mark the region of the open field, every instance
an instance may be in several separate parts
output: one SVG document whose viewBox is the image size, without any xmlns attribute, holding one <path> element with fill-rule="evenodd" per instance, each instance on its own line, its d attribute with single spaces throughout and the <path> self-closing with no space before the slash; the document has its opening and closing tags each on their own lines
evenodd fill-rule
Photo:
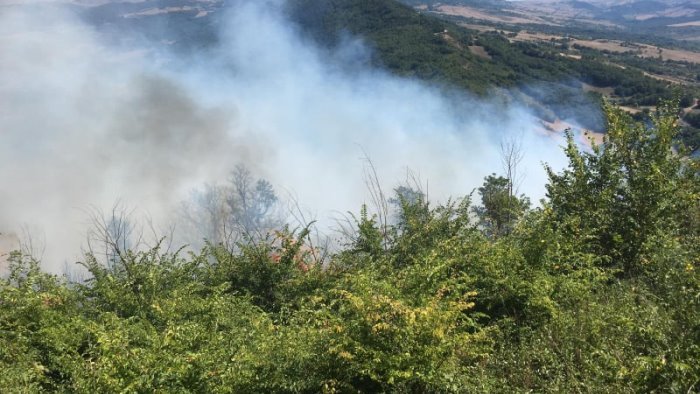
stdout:
<svg viewBox="0 0 700 394">
<path fill-rule="evenodd" d="M 594 19 L 589 15 L 580 13 L 576 14 L 569 11 L 555 8 L 551 6 L 526 5 L 513 3 L 513 8 L 506 11 L 508 12 L 486 12 L 474 7 L 453 5 L 440 5 L 433 8 L 433 10 L 440 14 L 482 20 L 499 23 L 512 24 L 539 24 L 555 26 L 564 26 L 570 18 L 577 18 L 578 22 L 610 27 L 614 27 L 619 25 L 604 20 Z M 423 10 L 427 9 L 427 6 L 418 6 Z"/>
<path fill-rule="evenodd" d="M 635 43 L 630 44 L 615 40 L 583 40 L 577 39 L 570 42 L 574 44 L 598 50 L 606 50 L 612 52 L 632 52 L 636 53 L 641 57 L 653 58 L 660 57 L 664 60 L 682 61 L 700 64 L 700 53 L 686 50 L 662 48 L 657 46 Z"/>
<path fill-rule="evenodd" d="M 632 52 L 636 53 L 641 57 L 653 58 L 661 56 L 663 60 L 683 61 L 700 64 L 700 53 L 686 50 L 663 48 L 656 46 L 638 43 L 627 43 L 617 40 L 595 39 L 597 40 L 574 39 L 570 41 L 570 45 L 578 45 L 596 50 L 622 53 L 627 52 Z M 515 41 L 547 41 L 564 39 L 565 37 L 556 35 L 527 31 L 521 31 L 512 39 Z"/>
<path fill-rule="evenodd" d="M 563 37 L 559 35 L 555 35 L 536 32 L 528 31 L 522 31 L 517 33 L 517 34 L 514 38 L 515 41 L 549 41 L 553 39 L 556 40 L 562 39 Z"/>
<path fill-rule="evenodd" d="M 660 56 L 662 60 L 683 61 L 693 63 L 700 64 L 700 52 L 696 52 L 687 50 L 663 48 L 651 45 L 638 43 L 628 43 L 618 40 L 594 39 L 596 40 L 578 39 L 570 39 L 569 44 L 597 50 L 621 53 L 626 53 L 631 52 L 645 58 L 656 58 Z M 553 40 L 561 40 L 566 38 L 562 36 L 531 31 L 519 31 L 515 37 L 509 37 L 510 41 L 533 42 L 549 42 Z M 495 27 L 470 23 L 460 23 L 460 26 L 482 32 L 493 31 L 498 31 Z"/>
<path fill-rule="evenodd" d="M 541 132 L 553 135 L 562 135 L 567 130 L 573 130 L 575 133 L 577 142 L 590 147 L 592 143 L 601 144 L 603 140 L 604 133 L 598 131 L 584 130 L 578 128 L 573 124 L 557 119 L 556 121 L 550 122 L 542 120 L 540 122 L 542 126 Z"/>
<path fill-rule="evenodd" d="M 514 24 L 529 24 L 533 23 L 554 25 L 553 23 L 536 16 L 523 15 L 521 16 L 514 16 L 498 14 L 499 15 L 484 12 L 475 8 L 464 6 L 441 5 L 434 8 L 438 13 L 453 16 L 458 16 L 466 18 L 471 18 L 495 22 Z"/>
<path fill-rule="evenodd" d="M 531 28 L 535 25 L 563 27 L 573 26 L 585 30 L 596 30 L 643 36 L 650 34 L 674 40 L 695 41 L 700 40 L 700 35 L 696 28 L 700 26 L 700 8 L 696 2 L 685 0 L 648 1 L 644 0 L 609 1 L 585 0 L 524 0 L 501 2 L 496 1 L 470 2 L 466 4 L 456 1 L 446 3 L 432 0 L 424 0 L 419 7 L 442 15 L 466 18 L 476 21 L 480 20 L 492 23 L 519 26 Z M 672 29 L 664 29 L 665 25 Z"/>
</svg>

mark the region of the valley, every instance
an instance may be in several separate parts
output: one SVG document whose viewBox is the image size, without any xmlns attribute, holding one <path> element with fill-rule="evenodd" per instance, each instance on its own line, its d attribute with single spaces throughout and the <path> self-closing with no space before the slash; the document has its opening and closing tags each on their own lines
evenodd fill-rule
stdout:
<svg viewBox="0 0 700 394">
<path fill-rule="evenodd" d="M 594 68 L 604 67 L 616 74 L 615 68 L 637 74 L 635 86 L 646 85 L 654 91 L 673 90 L 687 95 L 684 100 L 685 113 L 698 113 L 693 107 L 700 88 L 700 30 L 696 29 L 700 15 L 700 5 L 687 1 L 651 2 L 647 1 L 606 2 L 593 0 L 585 1 L 550 1 L 528 0 L 513 2 L 491 0 L 487 1 L 404 1 L 419 12 L 436 16 L 483 35 L 497 36 L 513 45 L 531 46 L 530 53 L 537 50 L 556 54 L 570 61 L 595 64 Z M 653 95 L 643 97 L 629 89 L 630 83 L 614 77 L 609 78 L 586 74 L 578 77 L 583 92 L 598 95 L 619 104 L 635 116 L 654 107 Z M 697 147 L 699 139 L 697 130 L 686 123 L 689 146 Z"/>
</svg>

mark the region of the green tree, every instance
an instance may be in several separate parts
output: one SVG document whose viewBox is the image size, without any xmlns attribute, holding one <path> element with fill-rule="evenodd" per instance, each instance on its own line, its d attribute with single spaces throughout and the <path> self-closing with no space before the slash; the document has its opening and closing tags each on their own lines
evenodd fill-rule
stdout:
<svg viewBox="0 0 700 394">
<path fill-rule="evenodd" d="M 572 133 L 568 131 L 566 152 L 570 166 L 558 174 L 548 167 L 550 182 L 547 186 L 547 196 L 555 217 L 552 224 L 571 236 L 581 239 L 580 245 L 584 250 L 606 258 L 610 266 L 622 269 L 627 274 L 638 274 L 649 261 L 649 255 L 662 235 L 680 236 L 689 229 L 682 229 L 682 222 L 694 204 L 692 192 L 695 174 L 693 164 L 674 152 L 676 136 L 679 132 L 677 103 L 666 102 L 658 108 L 650 127 L 635 121 L 625 112 L 606 103 L 604 107 L 607 121 L 607 132 L 601 145 L 593 144 L 591 151 L 581 151 L 574 141 Z"/>
<path fill-rule="evenodd" d="M 511 181 L 504 177 L 491 174 L 485 178 L 483 186 L 478 189 L 482 205 L 473 208 L 479 219 L 479 223 L 487 234 L 494 238 L 510 233 L 515 223 L 530 206 L 530 202 L 528 198 L 524 196 L 518 197 L 512 194 L 513 187 Z"/>
</svg>

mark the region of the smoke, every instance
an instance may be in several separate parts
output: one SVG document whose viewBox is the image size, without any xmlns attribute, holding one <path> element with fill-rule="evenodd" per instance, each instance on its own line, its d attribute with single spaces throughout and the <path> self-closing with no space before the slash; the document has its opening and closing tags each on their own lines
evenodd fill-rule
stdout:
<svg viewBox="0 0 700 394">
<path fill-rule="evenodd" d="M 447 95 L 420 82 L 393 76 L 385 72 L 360 66 L 367 54 L 358 37 L 330 53 L 315 47 L 278 13 L 279 3 L 242 1 L 223 15 L 217 48 L 183 55 L 146 41 L 125 49 L 60 7 L 0 8 L 0 233 L 30 227 L 45 240 L 44 268 L 59 272 L 65 261 L 79 261 L 91 210 L 109 210 L 117 200 L 135 209 L 136 214 L 150 218 L 157 228 L 165 228 L 194 187 L 223 181 L 236 164 L 242 163 L 281 190 L 295 196 L 303 208 L 327 228 L 335 212 L 355 211 L 369 198 L 363 174 L 364 156 L 371 158 L 386 192 L 405 179 L 408 169 L 421 176 L 433 201 L 467 194 L 480 185 L 485 175 L 500 171 L 499 143 L 505 136 L 523 135 L 524 159 L 520 173 L 527 173 L 521 191 L 536 199 L 542 197 L 545 177 L 540 161 L 561 165 L 560 140 L 542 132 L 540 122 L 524 108 L 457 94 Z M 354 67 L 338 67 L 338 59 Z"/>
</svg>

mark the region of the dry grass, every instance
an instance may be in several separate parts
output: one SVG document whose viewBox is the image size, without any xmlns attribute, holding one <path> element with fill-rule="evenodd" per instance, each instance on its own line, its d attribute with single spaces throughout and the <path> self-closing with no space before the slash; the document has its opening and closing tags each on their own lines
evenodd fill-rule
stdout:
<svg viewBox="0 0 700 394">
<path fill-rule="evenodd" d="M 438 13 L 493 22 L 513 24 L 539 24 L 558 25 L 565 22 L 573 17 L 568 5 L 564 3 L 531 1 L 511 4 L 515 9 L 516 16 L 494 13 L 467 6 L 441 5 L 435 8 Z M 571 42 L 580 46 L 603 51 L 618 52 L 633 52 L 642 57 L 653 58 L 660 57 L 664 60 L 683 61 L 700 64 L 700 53 L 686 50 L 660 48 L 656 46 L 636 43 L 625 46 L 622 41 L 614 40 L 584 40 L 578 39 Z M 523 31 L 517 34 L 511 41 L 546 41 L 562 39 L 562 36 Z M 671 7 L 657 14 L 641 14 L 634 16 L 640 20 L 656 17 L 675 17 L 687 15 L 692 11 L 683 7 Z M 496 28 L 474 24 L 462 23 L 461 26 L 480 31 L 494 31 Z M 672 25 L 672 27 L 700 26 L 700 20 Z M 586 15 L 575 14 L 576 19 L 580 22 L 586 19 Z M 599 25 L 602 21 L 591 21 Z M 545 14 L 548 19 L 542 19 Z"/>
<path fill-rule="evenodd" d="M 623 42 L 615 40 L 580 40 L 576 39 L 570 43 L 598 50 L 604 50 L 621 53 L 626 52 L 634 52 L 639 56 L 649 58 L 661 56 L 663 60 L 683 61 L 700 64 L 700 53 L 686 50 L 670 49 L 644 44 L 634 43 L 630 46 L 623 45 Z"/>
<path fill-rule="evenodd" d="M 442 37 L 448 44 L 460 50 L 464 49 L 462 45 L 452 36 L 446 32 L 442 32 L 444 33 L 436 33 L 436 35 L 438 35 Z"/>
<path fill-rule="evenodd" d="M 598 131 L 582 130 L 570 123 L 558 119 L 553 122 L 541 121 L 542 127 L 542 131 L 545 133 L 555 135 L 559 135 L 563 134 L 565 130 L 575 130 L 578 142 L 587 146 L 591 146 L 592 142 L 599 144 L 603 142 L 604 133 Z"/>
<path fill-rule="evenodd" d="M 620 104 L 619 108 L 631 114 L 637 114 L 644 111 L 645 109 L 649 111 L 649 112 L 653 112 L 657 109 L 656 108 L 655 106 L 642 106 L 638 107 L 622 106 Z"/>
<path fill-rule="evenodd" d="M 586 92 L 596 92 L 601 94 L 607 97 L 614 95 L 614 88 L 610 87 L 597 87 L 589 84 L 583 83 L 582 84 L 582 89 Z"/>
<path fill-rule="evenodd" d="M 554 38 L 555 40 L 564 38 L 562 36 L 546 34 L 544 33 L 531 32 L 527 31 L 520 31 L 514 39 L 520 41 L 549 41 Z"/>
<path fill-rule="evenodd" d="M 155 8 L 151 8 L 144 10 L 132 13 L 124 14 L 124 18 L 132 18 L 137 17 L 152 16 L 164 14 L 184 12 L 192 12 L 198 10 L 195 8 L 188 6 L 183 6 L 181 7 L 175 7 Z"/>
<path fill-rule="evenodd" d="M 495 22 L 515 24 L 524 24 L 533 23 L 554 25 L 554 24 L 536 16 L 526 15 L 519 16 L 497 15 L 487 13 L 471 7 L 463 6 L 439 5 L 441 6 L 436 7 L 437 12 L 447 15 L 484 20 Z"/>
<path fill-rule="evenodd" d="M 471 53 L 479 57 L 484 59 L 491 60 L 492 58 L 485 49 L 484 47 L 480 46 L 470 46 L 468 47 Z"/>
<path fill-rule="evenodd" d="M 469 29 L 481 32 L 485 32 L 496 31 L 496 29 L 490 26 L 480 25 L 476 24 L 462 23 L 458 23 L 459 26 Z"/>
</svg>

